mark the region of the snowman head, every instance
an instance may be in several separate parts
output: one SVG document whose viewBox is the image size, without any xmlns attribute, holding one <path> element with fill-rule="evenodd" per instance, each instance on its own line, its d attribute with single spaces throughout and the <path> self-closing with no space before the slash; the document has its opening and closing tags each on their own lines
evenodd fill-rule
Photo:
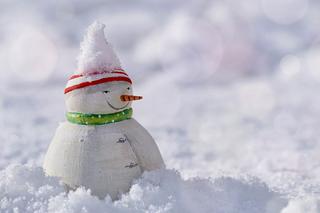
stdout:
<svg viewBox="0 0 320 213">
<path fill-rule="evenodd" d="M 108 114 L 118 112 L 130 108 L 132 101 L 141 99 L 143 97 L 137 96 L 133 96 L 132 85 L 132 81 L 124 70 L 122 70 L 119 60 L 110 45 L 106 40 L 104 34 L 104 25 L 97 22 L 94 22 L 88 29 L 87 33 L 81 45 L 81 52 L 78 59 L 78 68 L 76 73 L 69 78 L 65 91 L 66 99 L 66 104 L 68 112 L 76 112 L 96 114 Z"/>
</svg>

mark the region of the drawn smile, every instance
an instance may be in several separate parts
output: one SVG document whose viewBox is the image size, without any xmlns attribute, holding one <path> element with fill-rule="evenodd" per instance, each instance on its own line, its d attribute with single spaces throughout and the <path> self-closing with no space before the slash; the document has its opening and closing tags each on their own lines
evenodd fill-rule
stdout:
<svg viewBox="0 0 320 213">
<path fill-rule="evenodd" d="M 108 102 L 110 101 L 107 101 L 107 103 L 112 109 L 116 110 L 120 110 L 126 108 L 129 104 L 131 102 L 129 102 L 122 107 L 118 108 L 119 107 L 114 107 L 113 105 Z"/>
</svg>

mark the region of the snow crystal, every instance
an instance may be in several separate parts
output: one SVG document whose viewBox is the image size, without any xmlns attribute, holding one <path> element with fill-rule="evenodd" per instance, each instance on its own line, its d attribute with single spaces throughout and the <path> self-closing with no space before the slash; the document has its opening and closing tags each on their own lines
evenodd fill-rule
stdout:
<svg viewBox="0 0 320 213">
<path fill-rule="evenodd" d="M 78 58 L 78 68 L 77 73 L 85 73 L 85 74 L 96 71 L 108 71 L 117 68 L 121 67 L 120 62 L 113 49 L 111 45 L 107 42 L 105 37 L 104 32 L 105 25 L 96 21 L 92 24 L 91 24 L 87 30 L 87 33 L 82 43 L 81 42 L 80 54 Z"/>
</svg>

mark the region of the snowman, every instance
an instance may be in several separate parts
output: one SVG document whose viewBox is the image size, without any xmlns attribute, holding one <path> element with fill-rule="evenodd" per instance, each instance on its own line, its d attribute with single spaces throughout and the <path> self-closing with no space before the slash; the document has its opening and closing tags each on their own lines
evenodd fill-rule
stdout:
<svg viewBox="0 0 320 213">
<path fill-rule="evenodd" d="M 122 193 L 128 192 L 133 180 L 140 177 L 142 172 L 164 168 L 164 163 L 158 148 L 153 138 L 132 116 L 133 111 L 131 107 L 132 101 L 143 99 L 142 96 L 133 96 L 132 82 L 127 73 L 122 69 L 119 61 L 112 48 L 105 38 L 103 24 L 95 22 L 88 28 L 87 34 L 81 45 L 81 51 L 78 61 L 78 68 L 76 73 L 70 77 L 64 90 L 67 110 L 67 121 L 60 124 L 46 154 L 43 167 L 46 175 L 59 177 L 69 191 L 81 187 L 89 188 L 92 194 L 102 199 L 108 195 L 114 200 L 120 197 Z"/>
</svg>

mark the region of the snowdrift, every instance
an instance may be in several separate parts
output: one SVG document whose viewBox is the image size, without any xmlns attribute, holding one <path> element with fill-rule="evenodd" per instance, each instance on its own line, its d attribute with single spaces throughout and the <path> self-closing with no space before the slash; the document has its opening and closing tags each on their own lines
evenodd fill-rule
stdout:
<svg viewBox="0 0 320 213">
<path fill-rule="evenodd" d="M 184 180 L 177 171 L 169 170 L 162 170 L 146 173 L 140 179 L 136 180 L 129 193 L 126 194 L 119 200 L 113 203 L 108 196 L 105 200 L 100 200 L 96 197 L 90 195 L 90 191 L 81 188 L 68 194 L 65 193 L 63 187 L 57 179 L 45 176 L 43 172 L 42 168 L 19 165 L 12 165 L 1 171 L 0 176 L 0 206 L 1 212 L 109 212 L 217 212 L 242 213 L 255 212 L 263 213 L 280 212 L 286 205 L 287 201 L 278 194 L 271 191 L 265 184 L 254 178 L 238 179 L 227 177 L 221 177 L 214 179 L 192 179 Z"/>
</svg>

